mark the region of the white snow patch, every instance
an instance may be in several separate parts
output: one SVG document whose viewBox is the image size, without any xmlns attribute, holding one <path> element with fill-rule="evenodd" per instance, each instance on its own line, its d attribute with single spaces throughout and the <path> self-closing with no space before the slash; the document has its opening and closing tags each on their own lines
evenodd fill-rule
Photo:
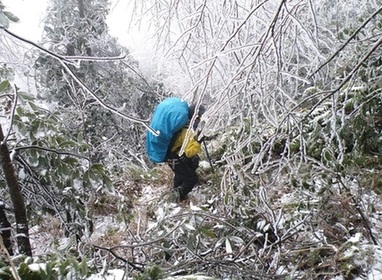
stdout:
<svg viewBox="0 0 382 280">
<path fill-rule="evenodd" d="M 125 271 L 120 269 L 111 269 L 113 270 L 108 270 L 106 275 L 100 273 L 100 274 L 93 275 L 88 278 L 88 280 L 124 280 L 133 279 L 131 278 L 125 278 Z"/>
<path fill-rule="evenodd" d="M 356 233 L 355 236 L 354 236 L 350 238 L 349 238 L 348 242 L 355 243 L 359 243 L 362 236 L 362 234 L 360 233 Z"/>
</svg>

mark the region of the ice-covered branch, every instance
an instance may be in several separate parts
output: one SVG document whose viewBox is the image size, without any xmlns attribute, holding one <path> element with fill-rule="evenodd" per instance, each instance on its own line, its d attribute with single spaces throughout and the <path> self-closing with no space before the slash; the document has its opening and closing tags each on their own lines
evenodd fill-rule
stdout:
<svg viewBox="0 0 382 280">
<path fill-rule="evenodd" d="M 76 61 L 81 60 L 80 57 L 76 56 L 71 58 L 62 56 L 50 51 L 43 47 L 14 33 L 3 27 L 0 28 L 10 35 L 15 38 L 31 45 L 48 54 L 59 61 L 65 70 L 81 87 L 97 101 L 99 105 L 100 105 L 107 110 L 110 111 L 119 116 L 130 121 L 138 123 L 142 125 L 151 132 L 155 135 L 158 135 L 158 132 L 154 130 L 144 121 L 127 115 L 121 112 L 117 109 L 112 107 L 107 104 L 92 91 L 74 72 L 68 65 L 73 65 L 77 67 L 79 66 L 72 61 Z M 104 60 L 117 59 L 115 58 L 103 58 L 95 57 L 95 60 Z M 84 57 L 84 60 L 90 60 L 90 57 Z M 119 56 L 118 59 L 122 59 Z"/>
</svg>

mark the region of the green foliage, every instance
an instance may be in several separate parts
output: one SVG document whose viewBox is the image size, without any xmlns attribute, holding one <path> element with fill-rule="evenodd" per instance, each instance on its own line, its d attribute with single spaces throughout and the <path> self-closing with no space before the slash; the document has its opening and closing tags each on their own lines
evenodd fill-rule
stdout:
<svg viewBox="0 0 382 280">
<path fill-rule="evenodd" d="M 337 96 L 336 103 L 338 107 L 334 111 L 332 103 L 328 101 L 323 103 L 313 111 L 304 119 L 302 127 L 302 134 L 290 141 L 289 148 L 292 154 L 304 152 L 309 156 L 331 167 L 338 166 L 337 159 L 343 159 L 341 166 L 355 165 L 359 167 L 365 167 L 372 168 L 380 163 L 376 158 L 370 161 L 374 156 L 381 153 L 382 140 L 380 136 L 382 129 L 382 100 L 379 88 L 371 87 L 366 85 L 362 85 L 357 87 L 345 88 Z M 304 150 L 301 150 L 301 140 L 303 140 Z"/>
<path fill-rule="evenodd" d="M 86 143 L 77 142 L 76 138 L 71 140 L 69 135 L 65 133 L 65 127 L 62 122 L 60 114 L 51 112 L 38 106 L 33 98 L 25 93 L 20 93 L 21 106 L 16 107 L 16 113 L 14 117 L 14 127 L 17 136 L 23 143 L 27 144 L 25 147 L 21 146 L 15 147 L 27 160 L 30 166 L 41 175 L 42 182 L 49 184 L 54 183 L 60 190 L 69 185 L 73 185 L 73 181 L 78 180 L 83 176 L 79 173 L 83 173 L 86 169 L 82 160 L 86 162 L 86 158 L 79 156 L 88 149 Z M 60 174 L 60 176 L 55 176 L 55 174 Z"/>
<path fill-rule="evenodd" d="M 154 265 L 146 268 L 144 272 L 141 273 L 134 277 L 134 280 L 158 280 L 163 279 L 164 274 L 163 273 L 161 269 L 158 266 Z"/>
<path fill-rule="evenodd" d="M 87 279 L 91 272 L 88 267 L 87 261 L 88 260 L 84 259 L 80 262 L 73 258 L 69 258 L 65 259 L 61 259 L 49 260 L 45 262 L 40 262 L 37 260 L 33 264 L 31 259 L 28 259 L 24 262 L 20 263 L 17 268 L 17 272 L 20 278 L 24 280 L 67 280 L 74 279 L 83 280 Z M 11 272 L 10 267 L 6 266 L 0 269 L 0 273 L 1 279 L 8 280 L 12 280 L 14 279 Z"/>
<path fill-rule="evenodd" d="M 88 226 L 91 232 L 91 216 L 85 204 L 92 195 L 96 195 L 95 190 L 101 189 L 101 193 L 105 191 L 113 191 L 114 187 L 107 170 L 100 164 L 91 164 L 85 153 L 89 150 L 89 146 L 82 137 L 75 138 L 69 133 L 63 121 L 63 115 L 57 112 L 52 112 L 38 105 L 35 97 L 25 92 L 17 91 L 19 103 L 16 108 L 13 118 L 13 126 L 14 136 L 8 140 L 9 147 L 15 151 L 19 181 L 25 191 L 33 193 L 37 188 L 39 196 L 25 196 L 29 217 L 36 222 L 40 220 L 40 214 L 43 218 L 45 212 L 59 214 L 66 218 L 66 234 L 76 234 L 81 237 Z M 0 86 L 3 91 L 8 89 L 9 82 L 3 81 Z M 7 197 L 3 190 L 3 198 Z"/>
<path fill-rule="evenodd" d="M 4 93 L 8 88 L 10 85 L 9 81 L 7 80 L 3 81 L 0 83 L 0 93 Z"/>
<path fill-rule="evenodd" d="M 83 175 L 84 187 L 87 189 L 95 189 L 102 188 L 111 192 L 113 191 L 113 184 L 110 178 L 108 177 L 107 172 L 102 164 L 92 164 L 89 169 L 86 170 Z"/>
</svg>

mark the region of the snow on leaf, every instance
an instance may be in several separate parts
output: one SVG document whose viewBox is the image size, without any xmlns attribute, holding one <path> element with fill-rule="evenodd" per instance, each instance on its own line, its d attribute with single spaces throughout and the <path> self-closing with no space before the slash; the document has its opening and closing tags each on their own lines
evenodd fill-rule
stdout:
<svg viewBox="0 0 382 280">
<path fill-rule="evenodd" d="M 185 223 L 184 225 L 186 229 L 193 231 L 197 230 L 194 228 L 196 227 L 194 227 L 190 224 L 189 223 Z"/>
<path fill-rule="evenodd" d="M 199 230 L 202 234 L 210 238 L 216 238 L 216 234 L 209 228 L 205 227 L 200 227 Z"/>
<path fill-rule="evenodd" d="M 6 17 L 13 22 L 19 22 L 20 20 L 19 18 L 12 13 L 7 11 L 5 11 L 3 12 Z"/>
<path fill-rule="evenodd" d="M 228 254 L 232 254 L 233 250 L 232 251 L 232 246 L 230 241 L 229 238 L 226 238 L 225 241 L 225 245 L 226 251 Z"/>
<path fill-rule="evenodd" d="M 201 211 L 202 209 L 202 208 L 195 206 L 192 202 L 192 200 L 190 204 L 190 209 L 193 211 Z"/>
<path fill-rule="evenodd" d="M 9 20 L 4 14 L 1 10 L 0 12 L 0 25 L 6 28 L 10 27 L 9 26 Z"/>
<path fill-rule="evenodd" d="M 243 244 L 244 242 L 245 241 L 241 238 L 236 236 L 230 236 L 229 239 L 233 242 L 239 244 Z"/>
<path fill-rule="evenodd" d="M 356 236 L 354 236 L 350 238 L 349 238 L 348 242 L 355 243 L 356 243 L 360 242 L 361 236 L 362 238 L 362 233 L 359 233 L 359 232 L 354 235 Z"/>
</svg>

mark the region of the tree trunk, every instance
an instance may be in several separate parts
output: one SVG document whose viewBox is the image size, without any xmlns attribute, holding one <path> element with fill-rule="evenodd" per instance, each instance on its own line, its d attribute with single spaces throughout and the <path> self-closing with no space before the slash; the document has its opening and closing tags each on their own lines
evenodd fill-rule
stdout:
<svg viewBox="0 0 382 280">
<path fill-rule="evenodd" d="M 1 204 L 0 207 L 0 234 L 2 238 L 4 245 L 7 250 L 9 254 L 9 255 L 13 255 L 13 251 L 11 239 L 11 225 L 8 220 L 4 211 L 4 208 Z"/>
<path fill-rule="evenodd" d="M 0 123 L 0 159 L 1 165 L 3 169 L 11 198 L 13 205 L 16 223 L 17 241 L 19 252 L 20 253 L 31 257 L 32 253 L 29 238 L 28 222 L 27 219 L 24 201 L 20 188 L 13 165 L 9 154 L 9 150 L 5 141 L 4 143 L 4 135 Z"/>
</svg>

